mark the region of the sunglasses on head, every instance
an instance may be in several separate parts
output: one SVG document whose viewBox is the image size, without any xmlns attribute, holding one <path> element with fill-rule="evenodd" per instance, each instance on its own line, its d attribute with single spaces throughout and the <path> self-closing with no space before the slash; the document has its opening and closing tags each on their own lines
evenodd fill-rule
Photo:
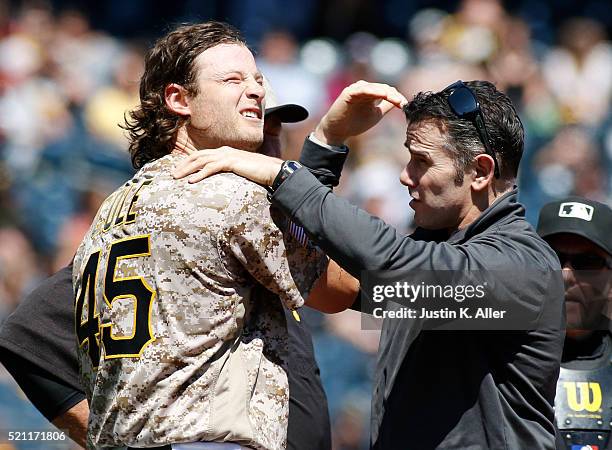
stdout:
<svg viewBox="0 0 612 450">
<path fill-rule="evenodd" d="M 612 258 L 607 258 L 589 253 L 584 253 L 568 254 L 561 252 L 555 251 L 563 268 L 568 261 L 574 270 L 601 270 L 605 268 L 612 268 Z"/>
<path fill-rule="evenodd" d="M 494 159 L 494 177 L 499 179 L 500 175 L 497 159 L 491 147 L 488 133 L 485 124 L 484 117 L 481 110 L 480 105 L 475 94 L 463 81 L 459 80 L 445 88 L 442 92 L 450 92 L 447 100 L 452 111 L 457 117 L 470 120 L 474 125 L 477 131 L 479 137 L 485 148 L 486 153 Z"/>
</svg>

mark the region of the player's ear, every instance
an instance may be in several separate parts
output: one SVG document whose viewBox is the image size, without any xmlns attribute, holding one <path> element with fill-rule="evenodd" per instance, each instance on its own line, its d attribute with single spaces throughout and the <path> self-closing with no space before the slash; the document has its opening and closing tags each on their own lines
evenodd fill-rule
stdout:
<svg viewBox="0 0 612 450">
<path fill-rule="evenodd" d="M 164 91 L 165 101 L 166 104 L 169 109 L 179 115 L 184 116 L 190 116 L 191 112 L 188 100 L 187 90 L 182 86 L 176 83 L 172 83 L 167 85 Z"/>
</svg>

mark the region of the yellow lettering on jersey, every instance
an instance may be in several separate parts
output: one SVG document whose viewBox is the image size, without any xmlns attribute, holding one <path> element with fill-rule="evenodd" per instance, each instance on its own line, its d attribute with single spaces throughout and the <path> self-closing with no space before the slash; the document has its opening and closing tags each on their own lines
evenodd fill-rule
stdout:
<svg viewBox="0 0 612 450">
<path fill-rule="evenodd" d="M 140 192 L 143 187 L 148 185 L 152 183 L 152 180 L 146 180 L 139 186 L 136 192 L 132 198 L 130 202 L 124 222 L 125 224 L 129 224 L 135 222 L 136 216 L 134 209 L 136 203 L 139 197 Z"/>
<path fill-rule="evenodd" d="M 105 203 L 110 205 L 105 214 L 105 217 L 98 217 L 96 222 L 94 236 L 107 231 L 119 225 L 134 223 L 136 218 L 134 210 L 135 204 L 138 200 L 141 189 L 145 186 L 151 184 L 152 180 L 146 180 L 136 187 L 134 193 L 134 184 L 127 184 L 110 196 Z M 132 199 L 129 199 L 131 193 L 133 193 Z M 126 209 L 126 204 L 128 205 Z"/>
<path fill-rule="evenodd" d="M 125 201 L 126 197 L 129 195 L 130 191 L 129 187 L 124 186 L 115 196 L 113 203 L 107 214 L 106 220 L 102 229 L 103 232 L 109 231 L 117 219 L 118 214 Z"/>
<path fill-rule="evenodd" d="M 120 204 L 116 210 L 114 214 L 115 218 L 115 220 L 112 227 L 120 225 L 124 222 L 124 214 L 122 214 L 122 212 L 125 202 L 127 198 L 131 192 L 131 188 L 126 188 L 125 191 L 125 195 L 122 196 L 122 199 Z"/>
<path fill-rule="evenodd" d="M 577 412 L 585 410 L 591 412 L 596 412 L 601 408 L 602 402 L 602 394 L 600 384 L 595 382 L 564 382 L 563 385 L 566 390 L 568 406 L 573 410 Z"/>
<path fill-rule="evenodd" d="M 98 235 L 103 232 L 107 222 L 108 222 L 117 196 L 120 192 L 115 192 L 109 196 L 103 205 L 107 204 L 111 205 L 106 212 L 106 217 L 102 218 L 101 209 L 95 219 L 96 221 L 94 237 Z"/>
</svg>

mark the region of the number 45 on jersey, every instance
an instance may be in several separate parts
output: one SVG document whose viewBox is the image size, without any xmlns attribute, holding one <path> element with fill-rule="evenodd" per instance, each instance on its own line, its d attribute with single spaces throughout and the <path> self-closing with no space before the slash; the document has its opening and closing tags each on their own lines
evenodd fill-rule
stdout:
<svg viewBox="0 0 612 450">
<path fill-rule="evenodd" d="M 102 268 L 103 296 L 106 307 L 110 310 L 114 301 L 129 298 L 133 300 L 134 309 L 132 334 L 128 336 L 114 336 L 112 323 L 100 323 L 96 295 L 96 282 L 100 267 L 101 251 L 94 252 L 89 257 L 81 276 L 81 281 L 76 295 L 75 312 L 76 335 L 80 347 L 88 343 L 88 353 L 94 367 L 98 367 L 101 353 L 100 342 L 103 347 L 105 359 L 129 357 L 139 357 L 147 345 L 154 340 L 151 325 L 151 310 L 155 293 L 142 277 L 130 277 L 118 278 L 116 272 L 118 260 L 141 257 L 150 255 L 150 242 L 148 234 L 115 241 L 110 247 L 106 263 Z M 87 304 L 87 317 L 83 319 L 83 311 Z"/>
</svg>

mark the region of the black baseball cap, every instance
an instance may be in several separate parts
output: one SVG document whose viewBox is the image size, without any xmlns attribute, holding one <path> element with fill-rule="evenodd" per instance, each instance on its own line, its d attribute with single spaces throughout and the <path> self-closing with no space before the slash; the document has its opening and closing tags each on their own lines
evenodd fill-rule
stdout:
<svg viewBox="0 0 612 450">
<path fill-rule="evenodd" d="M 268 107 L 265 108 L 265 116 L 272 114 L 276 114 L 282 122 L 287 123 L 294 123 L 299 122 L 304 120 L 308 117 L 309 113 L 305 108 L 299 105 L 295 104 L 283 104 L 278 106 Z"/>
<path fill-rule="evenodd" d="M 548 203 L 541 208 L 537 228 L 538 234 L 543 238 L 560 233 L 569 233 L 582 236 L 605 250 L 608 254 L 612 255 L 612 210 L 608 205 L 595 201 L 579 197 L 568 197 L 568 198 Z"/>
</svg>

